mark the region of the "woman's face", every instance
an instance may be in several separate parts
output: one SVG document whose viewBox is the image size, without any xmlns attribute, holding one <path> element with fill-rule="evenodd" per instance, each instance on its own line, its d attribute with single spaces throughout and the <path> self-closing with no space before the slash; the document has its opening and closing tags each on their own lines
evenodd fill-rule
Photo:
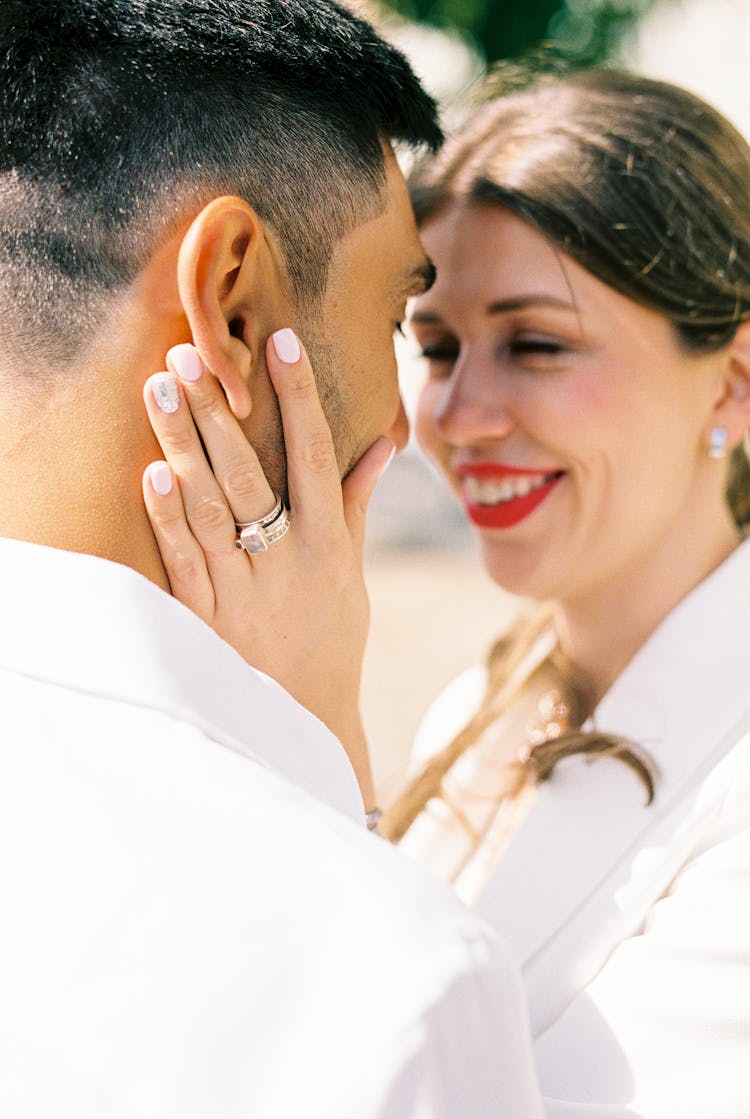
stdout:
<svg viewBox="0 0 750 1119">
<path fill-rule="evenodd" d="M 716 357 L 686 353 L 666 318 L 635 303 L 592 276 L 516 215 L 495 206 L 453 207 L 428 222 L 421 231 L 424 246 L 437 267 L 436 286 L 415 301 L 409 321 L 425 358 L 426 378 L 417 413 L 417 433 L 424 448 L 439 463 L 481 537 L 485 565 L 494 580 L 517 594 L 570 602 L 637 575 L 653 560 L 667 570 L 705 522 L 706 503 L 721 502 L 722 487 L 716 464 L 706 457 L 706 439 L 717 392 Z"/>
</svg>

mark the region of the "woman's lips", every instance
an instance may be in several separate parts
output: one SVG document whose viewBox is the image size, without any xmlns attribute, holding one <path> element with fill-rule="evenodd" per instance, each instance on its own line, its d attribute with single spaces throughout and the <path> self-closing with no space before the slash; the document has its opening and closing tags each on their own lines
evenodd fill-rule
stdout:
<svg viewBox="0 0 750 1119">
<path fill-rule="evenodd" d="M 549 495 L 564 476 L 564 471 L 533 470 L 496 464 L 464 464 L 457 469 L 463 480 L 462 491 L 467 513 L 472 522 L 479 527 L 493 529 L 506 529 L 518 524 L 530 516 Z"/>
</svg>

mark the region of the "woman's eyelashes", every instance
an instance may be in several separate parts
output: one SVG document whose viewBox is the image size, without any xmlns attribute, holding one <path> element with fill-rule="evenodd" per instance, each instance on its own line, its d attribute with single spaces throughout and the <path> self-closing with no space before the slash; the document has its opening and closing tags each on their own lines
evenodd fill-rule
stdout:
<svg viewBox="0 0 750 1119">
<path fill-rule="evenodd" d="M 512 340 L 507 345 L 507 351 L 512 357 L 537 354 L 550 356 L 554 356 L 563 352 L 564 348 L 562 341 L 549 337 L 520 337 Z"/>
<path fill-rule="evenodd" d="M 561 339 L 549 336 L 519 335 L 500 342 L 494 349 L 493 356 L 498 361 L 516 361 L 520 364 L 549 362 L 566 352 L 568 348 Z M 440 366 L 456 363 L 462 346 L 454 339 L 445 338 L 421 342 L 419 356 L 429 364 Z"/>
<path fill-rule="evenodd" d="M 439 363 L 454 362 L 458 356 L 459 352 L 459 348 L 456 343 L 446 342 L 435 342 L 422 345 L 420 352 L 420 357 L 428 362 Z"/>
</svg>

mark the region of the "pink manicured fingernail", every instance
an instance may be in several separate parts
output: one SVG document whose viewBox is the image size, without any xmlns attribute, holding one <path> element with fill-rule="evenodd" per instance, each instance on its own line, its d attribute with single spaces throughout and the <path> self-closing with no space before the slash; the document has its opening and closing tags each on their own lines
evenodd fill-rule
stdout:
<svg viewBox="0 0 750 1119">
<path fill-rule="evenodd" d="M 201 377 L 203 370 L 203 364 L 195 348 L 190 343 L 184 343 L 171 348 L 168 354 L 168 358 L 176 373 L 182 380 L 191 383 L 196 381 Z"/>
<path fill-rule="evenodd" d="M 156 404 L 163 413 L 170 414 L 176 412 L 179 406 L 179 394 L 177 382 L 170 373 L 163 372 L 152 376 L 151 381 L 151 391 Z"/>
<path fill-rule="evenodd" d="M 272 334 L 272 341 L 277 357 L 286 364 L 293 364 L 300 360 L 301 353 L 300 344 L 294 332 L 288 328 L 284 328 Z"/>
<path fill-rule="evenodd" d="M 171 492 L 173 484 L 172 473 L 169 465 L 162 461 L 151 464 L 149 471 L 150 482 L 155 493 L 161 496 L 166 496 Z"/>
</svg>

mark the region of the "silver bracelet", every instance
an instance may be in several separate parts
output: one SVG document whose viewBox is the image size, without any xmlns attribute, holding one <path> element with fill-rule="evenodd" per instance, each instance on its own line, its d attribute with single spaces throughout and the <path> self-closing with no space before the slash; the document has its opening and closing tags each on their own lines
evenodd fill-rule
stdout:
<svg viewBox="0 0 750 1119">
<path fill-rule="evenodd" d="M 368 831 L 376 831 L 380 820 L 382 816 L 382 812 L 380 808 L 377 807 L 367 813 L 365 818 Z"/>
</svg>

